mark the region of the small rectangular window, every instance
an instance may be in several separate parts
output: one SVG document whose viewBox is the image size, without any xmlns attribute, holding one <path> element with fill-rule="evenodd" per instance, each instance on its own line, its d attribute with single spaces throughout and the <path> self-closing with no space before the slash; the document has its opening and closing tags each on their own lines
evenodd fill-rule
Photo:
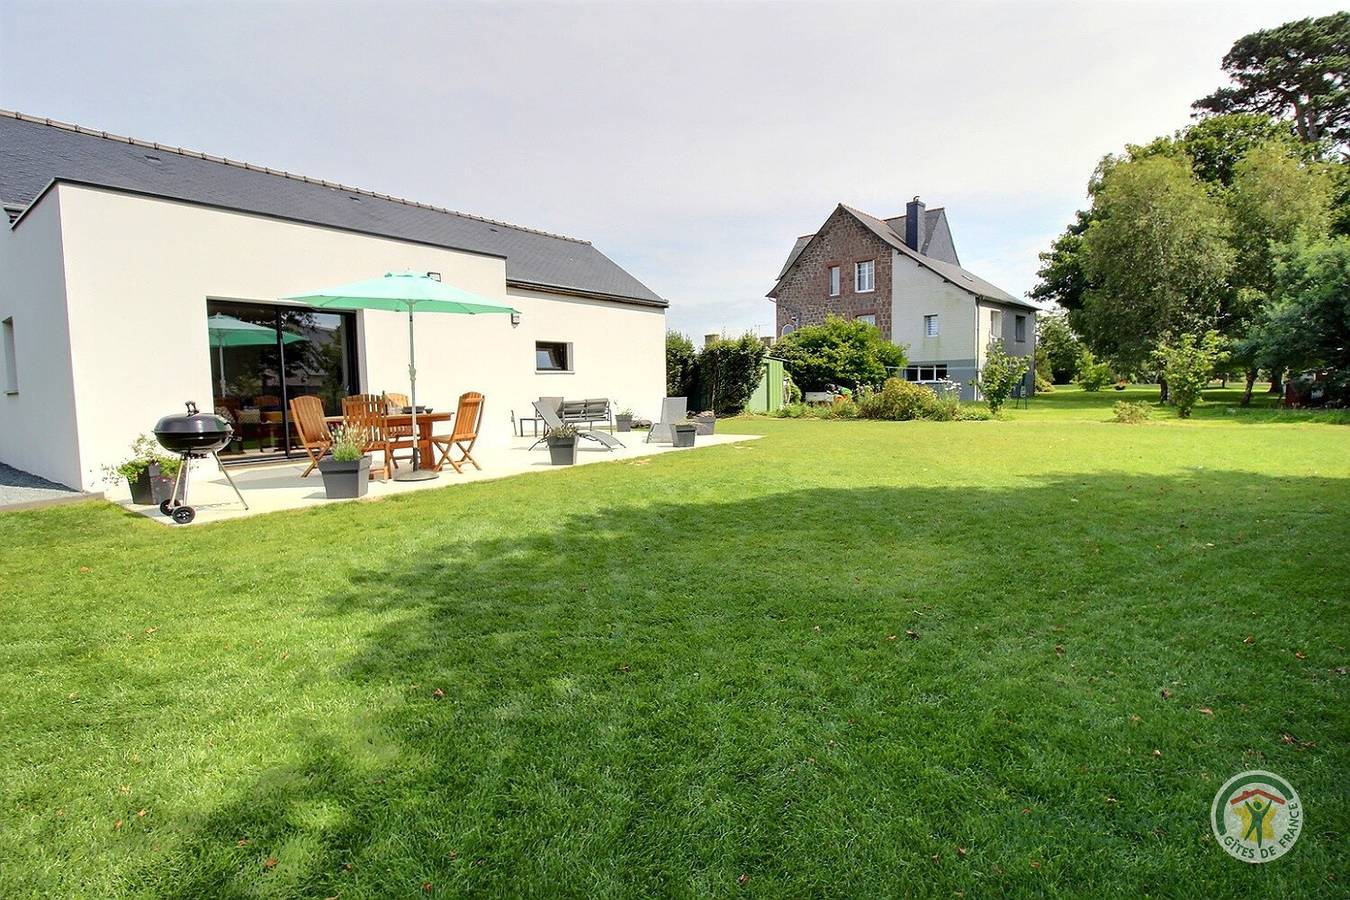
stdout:
<svg viewBox="0 0 1350 900">
<path fill-rule="evenodd" d="M 841 285 L 841 271 L 839 266 L 832 266 L 828 268 L 829 284 L 829 297 L 839 296 Z"/>
<path fill-rule="evenodd" d="M 1003 325 L 1003 315 L 1001 311 L 993 310 L 990 314 L 990 328 L 989 343 L 1002 339 Z"/>
<path fill-rule="evenodd" d="M 572 363 L 570 348 L 571 344 L 556 342 L 536 342 L 536 371 L 571 371 Z"/>
<path fill-rule="evenodd" d="M 862 322 L 872 326 L 876 326 L 876 314 L 862 314 L 854 317 L 855 321 Z"/>
<path fill-rule="evenodd" d="M 0 326 L 4 336 L 0 340 L 0 353 L 3 353 L 4 389 L 6 393 L 14 394 L 18 392 L 18 379 L 15 336 L 13 318 L 5 318 Z"/>
<path fill-rule="evenodd" d="M 875 290 L 874 277 L 874 261 L 871 260 L 855 263 L 855 290 L 858 292 L 869 292 Z"/>
<path fill-rule="evenodd" d="M 924 315 L 924 337 L 930 337 L 939 336 L 938 315 Z"/>
<path fill-rule="evenodd" d="M 1018 342 L 1026 342 L 1026 316 L 1019 315 L 1015 317 L 1015 340 Z"/>
</svg>

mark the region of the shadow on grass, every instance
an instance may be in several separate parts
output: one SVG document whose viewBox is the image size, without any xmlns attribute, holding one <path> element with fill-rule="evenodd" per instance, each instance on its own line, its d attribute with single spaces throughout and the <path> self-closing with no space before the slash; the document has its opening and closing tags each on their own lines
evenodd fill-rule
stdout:
<svg viewBox="0 0 1350 900">
<path fill-rule="evenodd" d="M 377 701 L 353 721 L 317 722 L 295 740 L 297 761 L 240 788 L 238 800 L 211 813 L 171 866 L 174 896 L 239 893 L 354 897 L 442 891 L 488 895 L 734 893 L 742 873 L 768 894 L 1001 891 L 1035 884 L 1153 894 L 1187 879 L 1221 892 L 1247 872 L 1203 840 L 1212 784 L 1196 777 L 1291 751 L 1277 744 L 1282 730 L 1321 739 L 1318 753 L 1278 761 L 1306 798 L 1335 790 L 1347 760 L 1335 733 L 1345 695 L 1330 669 L 1350 579 L 1344 554 L 1271 552 L 1270 533 L 1289 548 L 1347 546 L 1350 481 L 1212 472 L 1179 479 L 1108 473 L 1032 481 L 1017 489 L 911 488 L 806 489 L 728 502 L 663 503 L 557 514 L 514 535 L 465 541 L 448 532 L 418 557 L 348 574 L 349 589 L 330 596 L 318 614 L 381 623 L 331 675 Z M 1300 855 L 1260 873 L 1269 889 L 1316 884 L 1345 863 L 1345 848 L 1309 835 Z M 1324 808 L 1324 829 L 1345 830 L 1346 812 Z M 1314 657 L 1293 666 L 1288 641 Z"/>
</svg>

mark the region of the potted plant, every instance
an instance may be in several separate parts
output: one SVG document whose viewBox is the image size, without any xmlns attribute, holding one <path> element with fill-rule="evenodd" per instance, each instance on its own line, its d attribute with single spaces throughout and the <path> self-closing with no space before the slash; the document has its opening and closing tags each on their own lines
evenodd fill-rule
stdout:
<svg viewBox="0 0 1350 900">
<path fill-rule="evenodd" d="M 689 418 L 695 427 L 695 433 L 698 435 L 710 435 L 714 434 L 715 424 L 716 419 L 715 414 L 712 410 L 708 410 L 695 414 Z"/>
<path fill-rule="evenodd" d="M 365 453 L 365 443 L 359 429 L 339 427 L 332 430 L 333 443 L 331 449 L 331 456 L 322 458 L 318 464 L 328 499 L 350 499 L 365 496 L 368 490 L 371 460 Z"/>
<path fill-rule="evenodd" d="M 181 458 L 162 453 L 156 441 L 141 433 L 131 444 L 132 456 L 118 464 L 104 467 L 105 481 L 112 483 L 125 478 L 130 488 L 132 503 L 139 505 L 153 506 L 171 498 L 175 480 L 182 463 Z"/>
<path fill-rule="evenodd" d="M 693 421 L 687 421 L 672 424 L 673 446 L 677 448 L 690 448 L 694 446 L 694 441 L 697 431 L 697 427 Z"/>
<path fill-rule="evenodd" d="M 550 431 L 546 439 L 549 449 L 551 465 L 573 465 L 576 461 L 578 438 L 577 428 L 569 424 L 565 424 Z"/>
<path fill-rule="evenodd" d="M 634 415 L 631 409 L 626 408 L 616 414 L 615 419 L 616 428 L 618 432 L 623 433 L 630 432 L 633 424 Z"/>
</svg>

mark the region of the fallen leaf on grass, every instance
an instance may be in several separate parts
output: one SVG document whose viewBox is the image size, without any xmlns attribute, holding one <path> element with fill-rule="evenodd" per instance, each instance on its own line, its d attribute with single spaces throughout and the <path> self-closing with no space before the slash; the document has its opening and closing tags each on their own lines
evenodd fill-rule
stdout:
<svg viewBox="0 0 1350 900">
<path fill-rule="evenodd" d="M 1209 716 L 1213 716 L 1214 712 L 1211 708 L 1207 707 L 1200 707 L 1198 711 L 1202 714 Z"/>
<path fill-rule="evenodd" d="M 1030 863 L 1031 868 L 1039 870 L 1041 863 L 1037 860 L 1031 860 Z"/>
<path fill-rule="evenodd" d="M 246 838 L 242 838 L 237 841 L 236 846 L 238 847 L 242 847 L 246 846 L 250 841 Z"/>
<path fill-rule="evenodd" d="M 920 634 L 916 631 L 912 629 L 908 629 L 905 633 L 908 638 L 916 640 L 920 638 Z"/>
<path fill-rule="evenodd" d="M 1136 714 L 1130 714 L 1130 721 L 1133 723 L 1137 723 L 1141 721 L 1141 717 Z"/>
<path fill-rule="evenodd" d="M 137 814 L 136 814 L 138 818 L 144 817 L 147 813 L 147 809 L 140 809 Z"/>
<path fill-rule="evenodd" d="M 88 574 L 93 570 L 89 567 L 85 566 L 80 566 L 78 570 L 80 574 Z"/>
<path fill-rule="evenodd" d="M 1289 734 L 1285 733 L 1281 735 L 1281 739 L 1282 743 L 1287 744 L 1291 744 L 1295 743 L 1295 738 Z"/>
<path fill-rule="evenodd" d="M 439 699 L 444 698 L 445 692 L 439 687 L 433 690 L 432 695 L 434 698 Z"/>
<path fill-rule="evenodd" d="M 1162 699 L 1169 699 L 1173 696 L 1173 692 L 1167 688 L 1163 688 L 1160 692 Z"/>
<path fill-rule="evenodd" d="M 956 850 L 957 856 L 964 859 L 967 855 L 968 851 L 966 847 L 957 846 Z"/>
<path fill-rule="evenodd" d="M 1301 651 L 1295 651 L 1294 655 L 1296 659 L 1301 660 L 1306 660 L 1307 658 L 1306 654 Z"/>
<path fill-rule="evenodd" d="M 1057 656 L 1063 656 L 1065 652 L 1065 648 L 1062 644 L 1058 644 L 1054 646 L 1054 651 Z"/>
<path fill-rule="evenodd" d="M 1249 635 L 1243 639 L 1243 644 L 1250 645 L 1254 643 L 1254 635 Z"/>
<path fill-rule="evenodd" d="M 745 885 L 750 879 L 750 875 L 743 873 L 738 876 L 737 883 L 740 885 Z"/>
<path fill-rule="evenodd" d="M 114 822 L 114 830 L 120 830 L 123 825 L 123 820 L 119 819 Z"/>
<path fill-rule="evenodd" d="M 156 627 L 151 627 L 146 629 L 144 633 L 147 635 L 151 635 L 157 632 L 158 628 Z"/>
<path fill-rule="evenodd" d="M 1154 748 L 1153 753 L 1154 758 L 1162 758 L 1162 750 Z"/>
<path fill-rule="evenodd" d="M 433 890 L 433 886 L 431 882 L 422 882 L 421 888 L 424 893 L 429 893 Z"/>
<path fill-rule="evenodd" d="M 893 641 L 897 639 L 897 635 L 893 634 L 887 636 L 887 640 L 889 641 Z"/>
<path fill-rule="evenodd" d="M 278 864 L 278 860 L 274 857 L 270 856 L 262 864 L 263 868 L 269 870 L 273 869 Z"/>
</svg>

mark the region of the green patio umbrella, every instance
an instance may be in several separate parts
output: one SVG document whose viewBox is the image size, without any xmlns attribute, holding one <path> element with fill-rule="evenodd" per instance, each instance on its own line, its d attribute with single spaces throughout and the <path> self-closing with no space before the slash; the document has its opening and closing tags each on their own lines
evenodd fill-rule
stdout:
<svg viewBox="0 0 1350 900">
<path fill-rule="evenodd" d="M 226 396 L 226 385 L 223 348 L 228 347 L 276 345 L 278 330 L 248 322 L 223 314 L 218 313 L 208 318 L 209 345 L 217 349 L 220 374 L 220 396 Z M 303 336 L 287 332 L 282 332 L 283 343 L 292 343 L 305 340 Z"/>
<path fill-rule="evenodd" d="M 408 313 L 410 401 L 412 405 L 412 432 L 417 435 L 416 369 L 415 365 L 414 312 L 469 315 L 488 314 L 517 314 L 517 310 L 510 307 L 493 304 L 486 298 L 441 282 L 438 273 L 391 273 L 381 277 L 339 285 L 328 289 L 281 298 L 318 307 L 351 310 L 381 310 Z M 434 472 L 420 468 L 418 441 L 414 440 L 413 470 L 395 476 L 397 480 L 419 480 L 437 477 Z"/>
</svg>

